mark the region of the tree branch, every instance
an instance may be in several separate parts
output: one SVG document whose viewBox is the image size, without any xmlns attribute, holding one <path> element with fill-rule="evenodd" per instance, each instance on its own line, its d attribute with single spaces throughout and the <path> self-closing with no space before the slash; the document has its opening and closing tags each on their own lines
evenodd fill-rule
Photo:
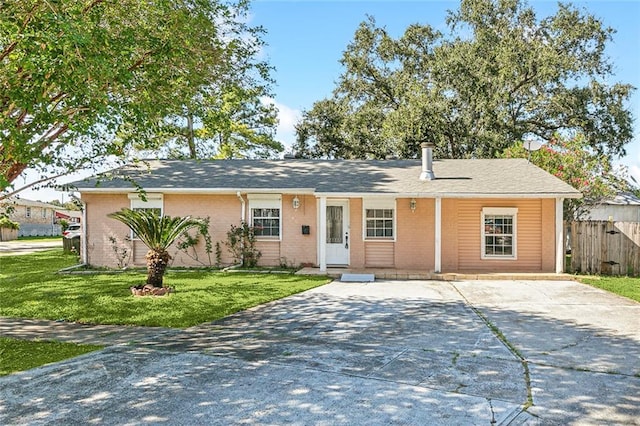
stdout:
<svg viewBox="0 0 640 426">
<path fill-rule="evenodd" d="M 63 176 L 68 175 L 76 171 L 68 171 L 49 177 L 42 178 L 38 180 L 28 184 L 13 191 L 8 193 L 4 193 L 0 194 L 0 200 L 3 200 L 13 196 L 29 188 L 44 182 L 51 181 L 51 180 L 59 178 Z"/>
<path fill-rule="evenodd" d="M 83 8 L 82 12 L 85 13 L 86 13 L 93 8 L 100 4 L 104 2 L 104 0 L 95 0 L 93 1 Z"/>
<path fill-rule="evenodd" d="M 13 41 L 7 45 L 0 55 L 0 62 L 6 58 L 16 47 L 18 43 L 17 41 Z M 40 4 L 36 2 L 27 16 L 23 22 L 22 27 L 21 25 L 20 33 L 22 33 L 26 27 L 33 17 L 36 10 Z"/>
</svg>

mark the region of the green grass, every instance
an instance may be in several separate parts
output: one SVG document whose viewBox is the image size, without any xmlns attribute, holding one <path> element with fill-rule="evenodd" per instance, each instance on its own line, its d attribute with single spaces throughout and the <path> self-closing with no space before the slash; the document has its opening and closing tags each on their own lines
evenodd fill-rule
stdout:
<svg viewBox="0 0 640 426">
<path fill-rule="evenodd" d="M 69 343 L 57 342 L 27 341 L 9 338 L 0 337 L 0 376 L 7 375 L 18 371 L 22 371 L 37 367 L 46 364 L 56 362 L 97 350 L 101 349 L 101 346 L 89 345 L 80 345 Z"/>
<path fill-rule="evenodd" d="M 622 277 L 608 277 L 601 276 L 597 277 L 579 277 L 579 281 L 631 299 L 640 302 L 640 278 Z"/>
<path fill-rule="evenodd" d="M 221 318 L 235 312 L 312 288 L 328 282 L 327 277 L 312 277 L 281 274 L 222 273 L 193 271 L 185 272 L 169 272 L 165 277 L 165 285 L 175 287 L 175 293 L 161 297 L 133 297 L 128 287 L 144 283 L 146 275 L 139 272 L 60 275 L 55 271 L 77 263 L 74 255 L 63 255 L 61 250 L 56 249 L 27 255 L 0 257 L 0 292 L 2 300 L 0 307 L 0 316 L 72 321 L 84 323 L 117 324 L 172 327 L 182 328 Z"/>
</svg>

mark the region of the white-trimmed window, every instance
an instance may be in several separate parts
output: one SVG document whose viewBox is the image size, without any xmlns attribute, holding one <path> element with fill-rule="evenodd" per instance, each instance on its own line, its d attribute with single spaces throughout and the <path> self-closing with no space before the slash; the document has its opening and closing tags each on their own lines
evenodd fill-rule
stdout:
<svg viewBox="0 0 640 426">
<path fill-rule="evenodd" d="M 482 210 L 482 248 L 481 259 L 516 259 L 517 255 L 517 208 L 503 208 L 487 207 Z"/>
<path fill-rule="evenodd" d="M 27 218 L 31 218 L 32 212 L 31 207 L 26 207 L 25 213 L 25 217 Z"/>
<path fill-rule="evenodd" d="M 249 201 L 250 219 L 250 224 L 254 229 L 255 236 L 262 239 L 280 239 L 282 227 L 281 214 L 282 208 L 281 204 L 282 202 L 280 194 L 248 194 L 247 197 Z"/>
<path fill-rule="evenodd" d="M 42 213 L 42 218 L 46 218 L 47 216 L 47 212 L 46 208 L 42 208 L 41 215 Z"/>
<path fill-rule="evenodd" d="M 395 240 L 396 230 L 396 206 L 395 199 L 363 199 L 363 238 L 366 240 Z"/>
<path fill-rule="evenodd" d="M 151 211 L 159 216 L 163 216 L 163 194 L 151 193 L 153 194 L 146 194 L 144 199 L 137 194 L 128 194 L 128 198 L 130 199 L 130 206 L 131 210 L 138 211 Z M 136 239 L 136 235 L 132 233 L 131 237 Z"/>
</svg>

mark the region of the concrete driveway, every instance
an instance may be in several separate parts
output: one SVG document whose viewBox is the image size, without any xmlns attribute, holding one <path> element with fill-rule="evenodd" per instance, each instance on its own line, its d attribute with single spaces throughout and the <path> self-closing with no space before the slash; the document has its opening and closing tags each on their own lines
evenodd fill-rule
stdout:
<svg viewBox="0 0 640 426">
<path fill-rule="evenodd" d="M 296 425 L 483 424 L 640 424 L 640 304 L 574 282 L 494 281 L 461 282 L 389 281 L 366 284 L 337 282 L 204 325 L 185 330 L 145 329 L 138 333 L 70 325 L 23 327 L 6 319 L 1 333 L 34 338 L 36 334 L 68 340 L 97 341 L 118 343 L 98 352 L 0 379 L 0 424 L 292 424 Z"/>
</svg>

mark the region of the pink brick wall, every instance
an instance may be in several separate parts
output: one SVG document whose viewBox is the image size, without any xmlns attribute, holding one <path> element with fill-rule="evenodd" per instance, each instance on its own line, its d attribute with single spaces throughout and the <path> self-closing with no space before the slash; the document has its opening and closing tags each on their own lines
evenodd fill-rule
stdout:
<svg viewBox="0 0 640 426">
<path fill-rule="evenodd" d="M 435 251 L 435 199 L 416 199 L 416 208 L 413 213 L 410 208 L 410 199 L 397 199 L 396 203 L 397 215 L 397 241 L 395 251 L 395 267 L 401 269 L 433 271 L 434 267 Z"/>
<path fill-rule="evenodd" d="M 197 267 L 215 264 L 215 243 L 219 241 L 222 251 L 222 265 L 229 265 L 234 262 L 224 243 L 231 224 L 239 225 L 241 221 L 241 203 L 236 195 L 185 195 L 165 194 L 163 204 L 165 215 L 210 218 L 210 233 L 214 247 L 210 260 L 206 252 L 204 241 L 200 241 L 194 249 L 190 249 L 188 255 L 174 247 L 169 250 L 173 258 L 172 265 Z M 84 193 L 81 198 L 87 203 L 88 260 L 91 265 L 114 267 L 118 266 L 117 256 L 109 237 L 117 238 L 116 245 L 120 251 L 127 249 L 132 257 L 128 260 L 130 265 L 144 265 L 147 248 L 137 240 L 133 244 L 126 239 L 130 234 L 128 228 L 119 222 L 108 218 L 107 214 L 130 207 L 130 201 L 126 194 L 94 194 Z M 263 254 L 259 264 L 267 266 L 276 266 L 283 262 L 294 266 L 317 263 L 316 236 L 316 197 L 297 195 L 302 204 L 298 210 L 292 208 L 293 195 L 284 195 L 282 203 L 282 225 L 283 241 L 259 241 L 257 247 Z M 301 225 L 310 225 L 311 235 L 302 235 Z M 247 197 L 243 194 L 246 205 L 246 219 L 249 220 L 249 209 Z"/>
<path fill-rule="evenodd" d="M 294 210 L 292 201 L 295 195 L 283 195 L 282 200 L 282 236 L 279 261 L 289 266 L 312 265 L 317 265 L 317 239 L 318 235 L 317 224 L 317 201 L 314 195 L 297 195 L 300 202 L 300 207 Z M 310 227 L 310 235 L 302 235 L 302 225 L 306 225 Z"/>
<path fill-rule="evenodd" d="M 519 271 L 555 271 L 555 200 L 449 200 L 442 200 L 442 272 L 465 271 Z M 363 242 L 362 223 L 362 198 L 351 198 L 349 202 L 350 222 L 350 268 L 375 267 L 394 267 L 400 269 L 430 271 L 434 270 L 435 244 L 434 226 L 435 218 L 435 199 L 418 199 L 415 212 L 410 211 L 410 198 L 396 199 L 396 242 Z M 291 204 L 295 194 L 284 194 L 282 198 L 282 235 L 280 240 L 259 241 L 257 247 L 263 254 L 259 264 L 267 266 L 277 266 L 285 263 L 290 266 L 317 265 L 317 199 L 311 195 L 297 195 L 301 206 L 295 210 Z M 91 265 L 116 267 L 118 262 L 110 237 L 116 238 L 119 250 L 127 248 L 138 265 L 144 265 L 145 247 L 137 241 L 132 251 L 131 242 L 126 241 L 130 231 L 119 222 L 105 217 L 110 213 L 131 205 L 126 194 L 84 194 L 81 198 L 87 203 L 88 260 Z M 210 217 L 210 232 L 213 243 L 220 242 L 222 250 L 222 264 L 232 264 L 232 259 L 224 244 L 230 224 L 240 224 L 241 204 L 236 195 L 178 195 L 166 194 L 164 198 L 164 213 L 168 215 L 191 215 L 197 217 Z M 518 260 L 480 260 L 480 213 L 483 207 L 518 207 Z M 204 248 L 204 242 L 200 242 L 191 257 L 174 249 L 169 251 L 175 258 L 172 264 L 184 266 L 202 266 L 210 263 Z M 309 225 L 310 235 L 302 235 L 302 225 Z M 243 194 L 246 204 L 246 217 L 249 221 L 247 195 Z M 211 255 L 211 263 L 215 263 L 215 251 Z"/>
<path fill-rule="evenodd" d="M 81 198 L 86 205 L 86 223 L 84 229 L 86 230 L 88 263 L 95 266 L 118 267 L 117 255 L 113 248 L 116 247 L 120 254 L 125 248 L 131 255 L 131 242 L 126 240 L 130 233 L 128 227 L 113 219 L 107 218 L 108 214 L 130 207 L 130 201 L 125 194 L 92 194 L 84 193 Z M 113 237 L 117 242 L 113 243 L 108 238 Z M 126 258 L 124 262 L 131 263 Z"/>
</svg>

